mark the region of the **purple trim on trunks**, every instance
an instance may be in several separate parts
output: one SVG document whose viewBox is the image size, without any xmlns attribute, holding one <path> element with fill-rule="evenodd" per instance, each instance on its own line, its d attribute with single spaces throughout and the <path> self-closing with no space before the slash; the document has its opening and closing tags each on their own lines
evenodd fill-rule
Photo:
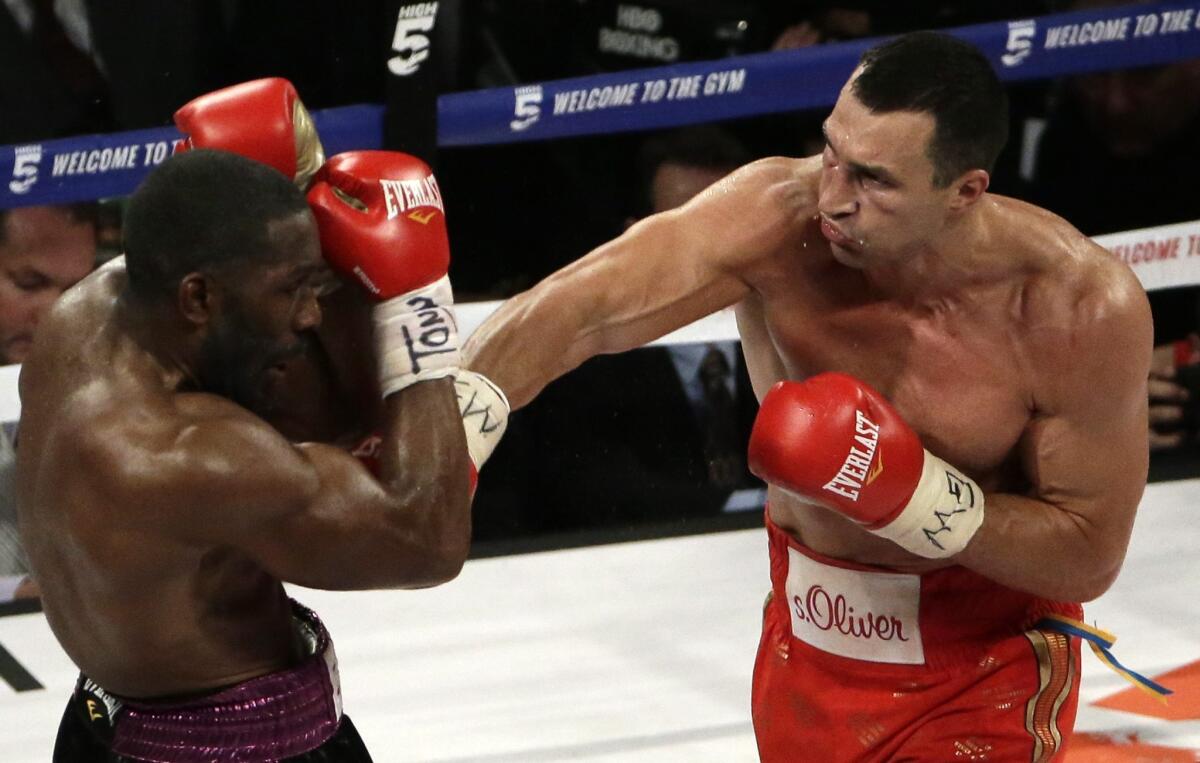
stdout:
<svg viewBox="0 0 1200 763">
<path fill-rule="evenodd" d="M 150 703 L 122 699 L 123 707 L 118 716 L 111 749 L 116 754 L 158 763 L 207 763 L 211 761 L 268 761 L 302 754 L 320 746 L 336 732 L 341 717 L 340 694 L 336 672 L 336 660 L 328 633 L 315 614 L 293 601 L 298 627 L 317 637 L 313 654 L 296 667 L 250 679 L 214 694 L 178 702 Z"/>
</svg>

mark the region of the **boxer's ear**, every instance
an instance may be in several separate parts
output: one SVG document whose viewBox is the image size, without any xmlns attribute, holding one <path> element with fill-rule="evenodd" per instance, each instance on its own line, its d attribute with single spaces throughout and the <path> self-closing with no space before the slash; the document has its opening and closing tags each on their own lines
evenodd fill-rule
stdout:
<svg viewBox="0 0 1200 763">
<path fill-rule="evenodd" d="M 950 200 L 950 209 L 956 211 L 960 211 L 969 207 L 981 198 L 988 187 L 990 182 L 990 175 L 984 169 L 972 169 L 962 174 L 951 184 L 952 196 Z"/>
<path fill-rule="evenodd" d="M 177 302 L 180 312 L 187 321 L 197 326 L 206 325 L 211 322 L 215 306 L 216 296 L 214 292 L 212 279 L 203 273 L 193 272 L 183 277 L 180 282 L 177 293 Z"/>
</svg>

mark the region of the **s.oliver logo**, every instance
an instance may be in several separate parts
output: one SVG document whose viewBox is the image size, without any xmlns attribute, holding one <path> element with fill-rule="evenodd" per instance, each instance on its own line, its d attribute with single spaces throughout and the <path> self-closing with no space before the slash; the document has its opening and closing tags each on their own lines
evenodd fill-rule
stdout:
<svg viewBox="0 0 1200 763">
<path fill-rule="evenodd" d="M 812 585 L 804 597 L 797 595 L 792 597 L 792 605 L 795 615 L 799 620 L 808 622 L 821 631 L 835 630 L 852 638 L 910 641 L 904 633 L 904 624 L 895 616 L 870 612 L 856 612 L 855 607 L 847 602 L 846 597 L 840 593 L 832 595 L 819 585 Z"/>
<path fill-rule="evenodd" d="M 788 568 L 785 586 L 793 637 L 824 652 L 864 661 L 900 664 L 923 664 L 925 660 L 919 622 L 920 576 L 910 574 L 850 569 L 818 561 L 790 546 L 788 552 Z"/>
</svg>

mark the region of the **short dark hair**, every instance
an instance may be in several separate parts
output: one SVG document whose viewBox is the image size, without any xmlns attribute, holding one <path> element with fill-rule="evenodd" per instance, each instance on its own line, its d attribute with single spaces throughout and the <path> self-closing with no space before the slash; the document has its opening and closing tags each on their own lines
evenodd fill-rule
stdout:
<svg viewBox="0 0 1200 763">
<path fill-rule="evenodd" d="M 267 224 L 307 210 L 304 196 L 290 180 L 270 167 L 235 154 L 213 150 L 195 150 L 172 156 L 150 173 L 131 197 L 123 221 L 122 237 L 130 288 L 136 296 L 151 297 L 173 292 L 187 273 L 276 260 L 279 254 L 270 247 Z"/>
<path fill-rule="evenodd" d="M 60 205 L 50 205 L 64 212 L 72 222 L 91 225 L 95 230 L 98 226 L 99 211 L 97 202 L 86 201 Z M 8 233 L 7 226 L 8 217 L 15 209 L 0 209 L 0 245 L 7 240 Z"/>
<path fill-rule="evenodd" d="M 1008 138 L 1009 121 L 1007 96 L 989 61 L 974 46 L 942 33 L 920 31 L 901 36 L 866 51 L 860 59 L 861 72 L 853 83 L 852 92 L 871 112 L 882 113 L 905 111 L 929 113 L 935 119 L 935 129 L 926 152 L 934 167 L 933 185 L 943 188 L 967 170 L 982 168 L 990 173 Z"/>
<path fill-rule="evenodd" d="M 731 171 L 749 162 L 752 157 L 740 141 L 726 130 L 714 125 L 702 125 L 682 128 L 654 135 L 642 145 L 637 158 L 639 217 L 653 212 L 652 186 L 657 169 L 666 163 L 717 171 Z"/>
</svg>

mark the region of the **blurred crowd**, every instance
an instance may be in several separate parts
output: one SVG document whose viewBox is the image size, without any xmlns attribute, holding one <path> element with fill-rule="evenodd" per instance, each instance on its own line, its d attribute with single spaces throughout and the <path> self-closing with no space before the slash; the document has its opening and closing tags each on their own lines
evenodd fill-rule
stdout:
<svg viewBox="0 0 1200 763">
<path fill-rule="evenodd" d="M 174 0 L 5 0 L 0 13 L 0 144 L 170 124 L 174 109 L 203 92 L 260 76 L 287 76 L 311 109 L 393 99 L 386 61 L 408 44 L 395 35 L 399 0 L 363 0 L 351 12 L 311 0 Z M 745 469 L 744 446 L 756 404 L 736 342 L 650 348 L 591 361 L 559 381 L 517 417 L 482 481 L 476 500 L 476 538 L 485 541 L 580 530 L 682 522 L 761 508 L 762 487 Z M 452 275 L 460 300 L 505 298 L 616 235 L 640 217 L 679 205 L 737 166 L 766 155 L 805 155 L 820 151 L 822 112 L 779 115 L 677 130 L 443 151 L 423 157 L 435 164 L 446 199 L 453 255 Z M 943 28 L 1117 4 L 1105 0 L 853 1 L 612 0 L 439 0 L 427 71 L 430 92 L 450 92 L 872 37 L 921 28 Z M 1200 59 L 1159 66 L 1097 73 L 1011 86 L 1012 135 L 990 190 L 1031 201 L 1063 216 L 1088 235 L 1200 219 Z M 60 208 L 31 207 L 0 211 L 0 361 L 21 363 L 40 315 L 62 292 L 120 249 L 120 199 Z M 1195 288 L 1154 291 L 1155 363 L 1149 387 L 1153 478 L 1200 472 L 1200 302 Z M 0 436 L 0 572 L 0 598 L 27 592 L 8 477 L 19 430 L 9 421 Z M 424 128 L 389 132 L 390 148 L 432 154 L 413 133 L 433 134 L 433 98 L 416 99 L 406 121 Z"/>
</svg>

